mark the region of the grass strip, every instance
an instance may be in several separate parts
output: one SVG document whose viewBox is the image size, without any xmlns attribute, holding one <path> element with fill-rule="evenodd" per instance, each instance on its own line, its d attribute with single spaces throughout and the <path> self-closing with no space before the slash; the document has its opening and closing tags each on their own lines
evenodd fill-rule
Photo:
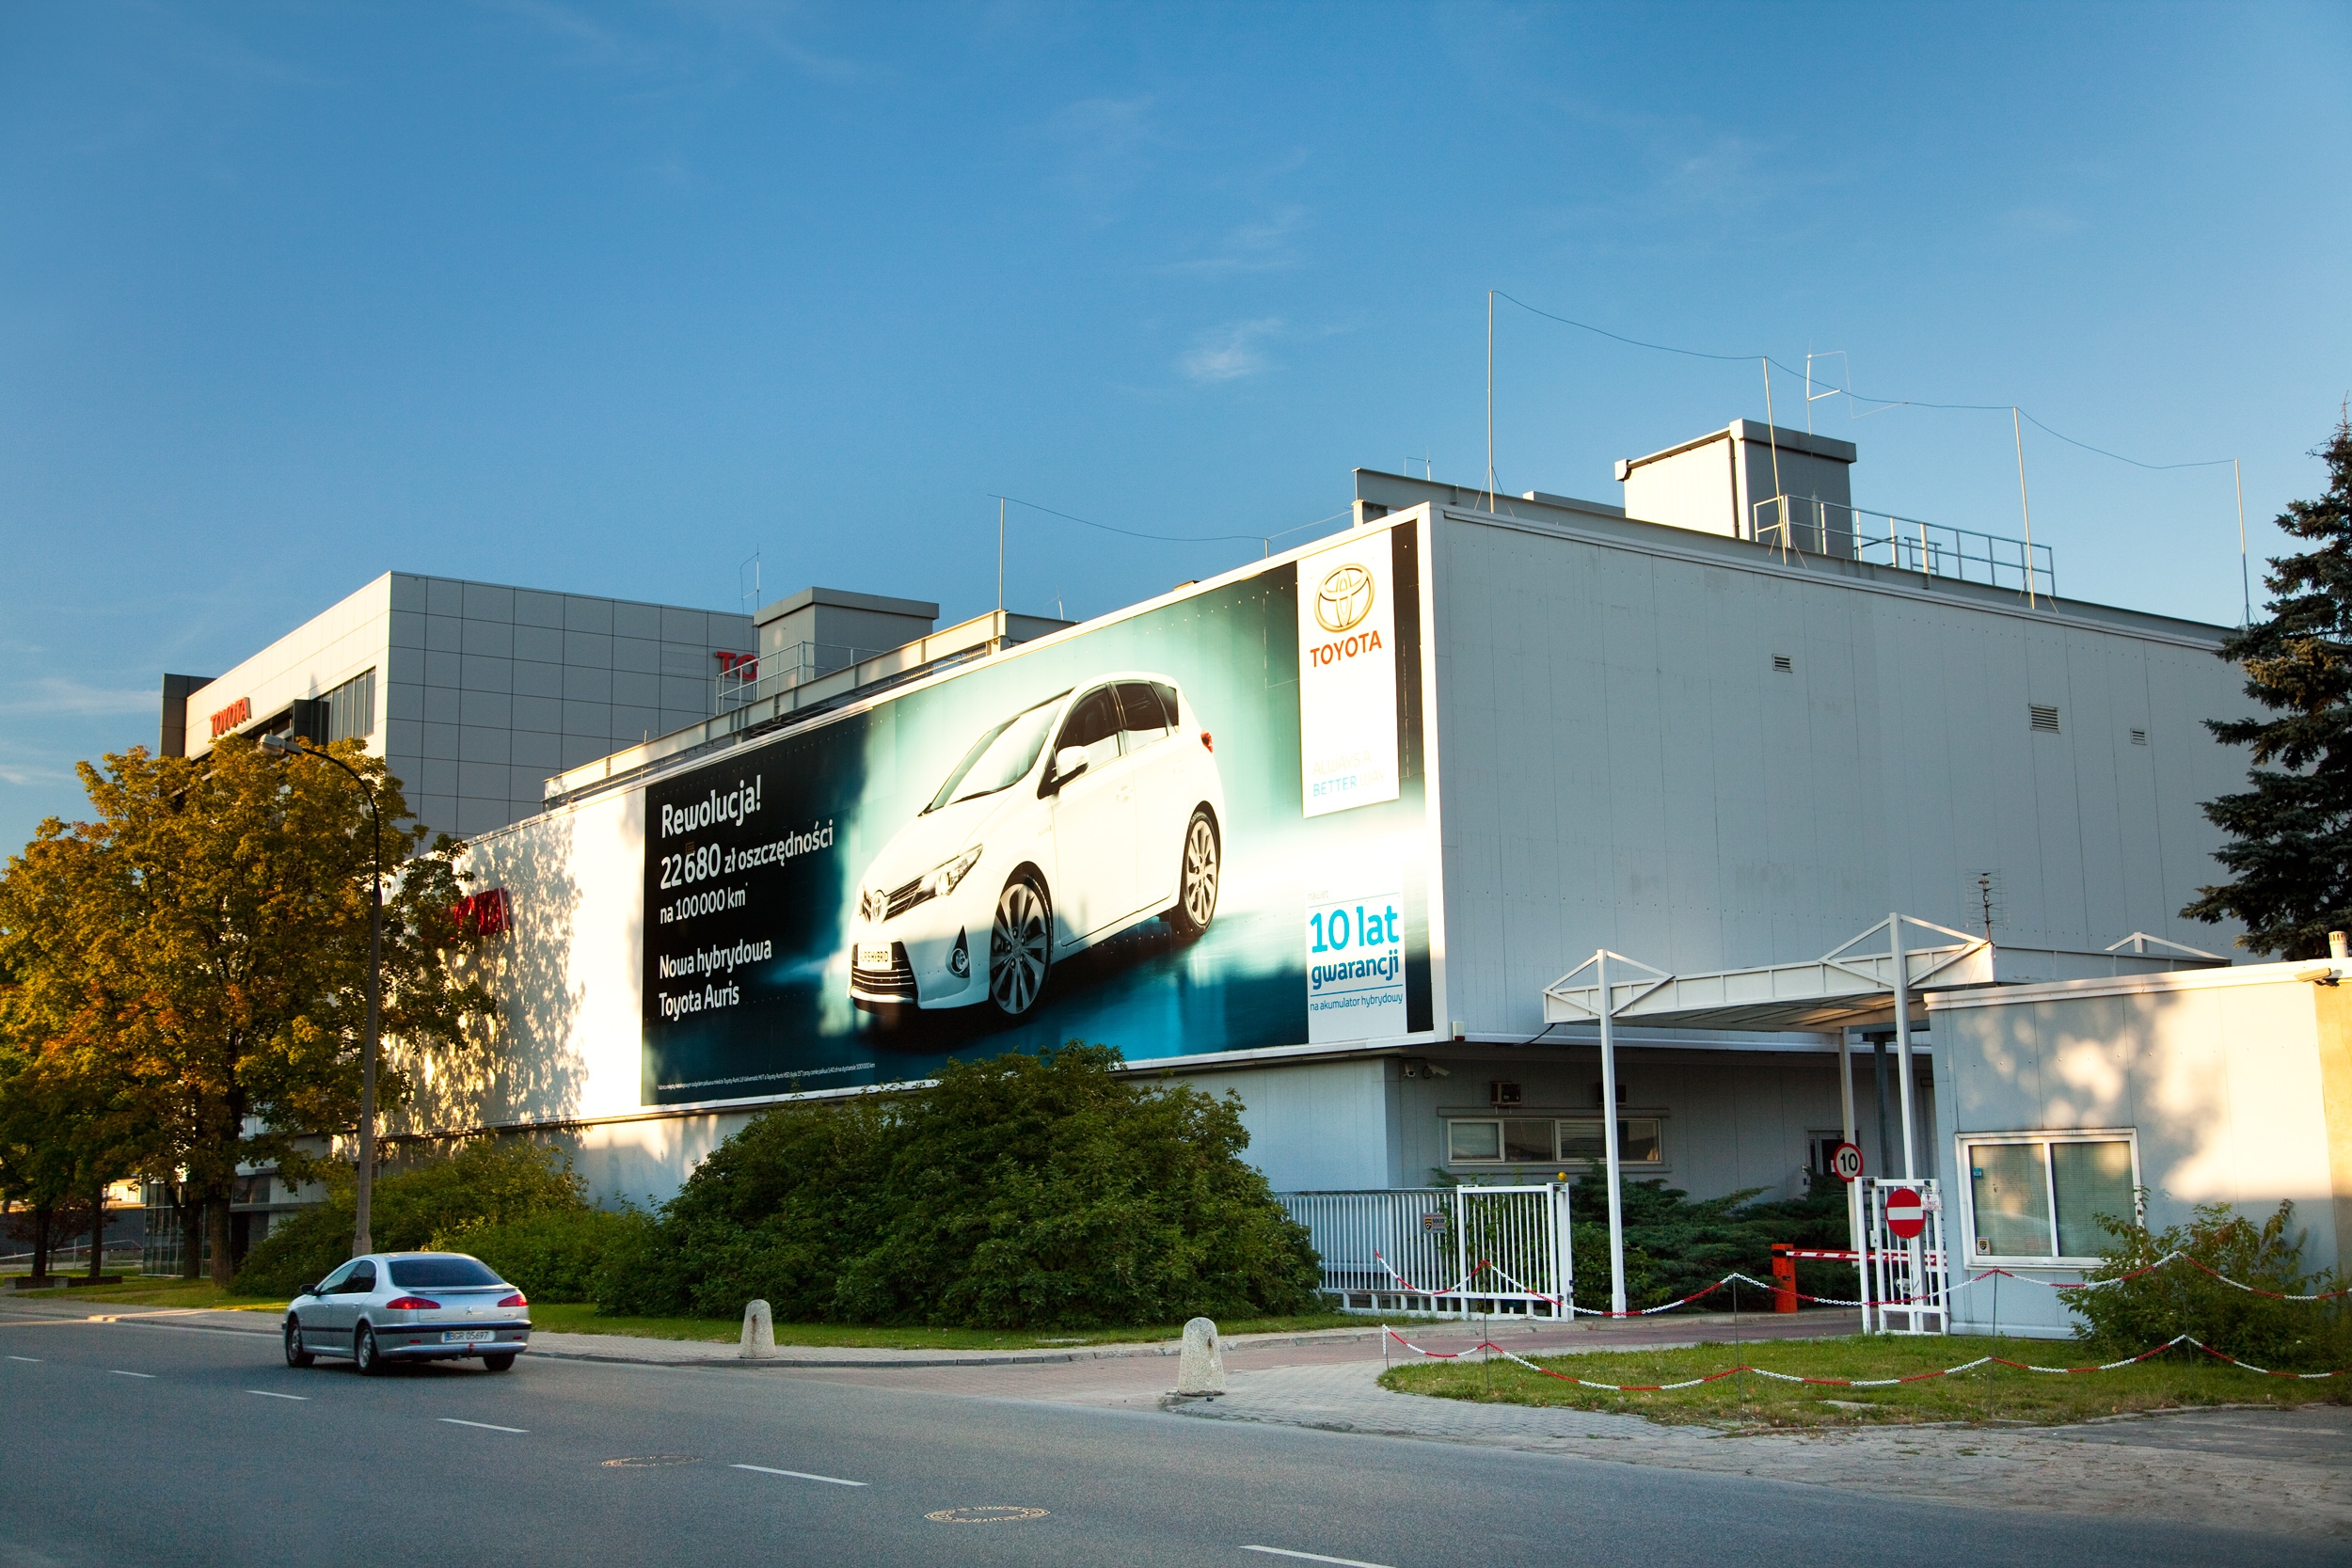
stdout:
<svg viewBox="0 0 2352 1568">
<path fill-rule="evenodd" d="M 1497 1357 L 1489 1368 L 1470 1359 L 1392 1366 L 1380 1382 L 1394 1391 L 1480 1402 L 1547 1406 L 1642 1416 L 1661 1424 L 1698 1424 L 1727 1430 L 1856 1427 L 1893 1424 L 2010 1422 L 2055 1426 L 2111 1415 L 2223 1405 L 2352 1403 L 2352 1376 L 2325 1382 L 2299 1382 L 2244 1371 L 2184 1348 L 2149 1362 L 2110 1371 L 2053 1375 L 1992 1367 L 1892 1387 L 1856 1388 L 1797 1385 L 1748 1374 L 1662 1393 L 1613 1393 L 1545 1377 Z M 1812 1340 L 1710 1342 L 1681 1349 L 1595 1352 L 1531 1358 L 1557 1372 L 1616 1386 L 1670 1384 L 1723 1371 L 1742 1363 L 1802 1377 L 1864 1380 L 1915 1376 L 1990 1355 L 2053 1367 L 2109 1359 L 2075 1342 L 1967 1337 L 1851 1337 Z"/>
<path fill-rule="evenodd" d="M 782 1345 L 907 1350 L 1037 1350 L 1112 1343 L 1156 1342 L 1181 1338 L 1182 1324 L 1132 1326 L 1081 1330 L 1003 1330 L 885 1326 L 836 1323 L 777 1323 L 775 1340 Z M 593 1333 L 732 1344 L 739 1341 L 740 1321 L 604 1315 L 593 1305 L 533 1303 L 532 1314 L 535 1330 L 557 1333 Z M 1220 1335 L 1306 1332 L 1339 1327 L 1367 1327 L 1366 1319 L 1338 1314 L 1315 1314 L 1219 1323 Z"/>
</svg>

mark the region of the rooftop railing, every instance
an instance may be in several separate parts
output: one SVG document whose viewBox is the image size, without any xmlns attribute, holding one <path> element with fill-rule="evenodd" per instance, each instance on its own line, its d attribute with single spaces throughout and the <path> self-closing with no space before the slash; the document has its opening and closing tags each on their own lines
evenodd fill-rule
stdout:
<svg viewBox="0 0 2352 1568">
<path fill-rule="evenodd" d="M 1754 505 L 1752 539 L 1768 546 L 1800 554 L 1861 561 L 1918 574 L 1927 578 L 1965 581 L 2012 591 L 2032 599 L 2056 596 L 2054 557 L 2048 546 L 1810 499 L 1778 496 Z"/>
</svg>

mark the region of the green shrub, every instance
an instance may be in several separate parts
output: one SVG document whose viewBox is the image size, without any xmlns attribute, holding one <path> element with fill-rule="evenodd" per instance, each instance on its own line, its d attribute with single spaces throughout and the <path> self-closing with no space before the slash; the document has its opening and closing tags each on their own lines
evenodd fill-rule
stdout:
<svg viewBox="0 0 2352 1568">
<path fill-rule="evenodd" d="M 595 1299 L 598 1273 L 617 1245 L 625 1246 L 648 1221 L 640 1212 L 582 1210 L 549 1210 L 507 1220 L 478 1220 L 436 1234 L 430 1243 L 434 1249 L 465 1252 L 481 1259 L 534 1302 L 587 1302 Z"/>
<path fill-rule="evenodd" d="M 1077 1327 L 1287 1314 L 1311 1308 L 1318 1267 L 1304 1228 L 1290 1222 L 1241 1152 L 1248 1145 L 1235 1097 L 1216 1100 L 1187 1085 L 1122 1079 L 1116 1050 L 1074 1043 L 1057 1052 L 946 1065 L 937 1087 L 900 1100 L 783 1107 L 758 1117 L 714 1151 L 627 1256 L 609 1261 L 597 1299 L 608 1312 L 734 1317 L 752 1297 L 767 1298 L 779 1319 L 984 1327 Z"/>
<path fill-rule="evenodd" d="M 1772 1243 L 1784 1243 L 1806 1248 L 1842 1249 L 1850 1244 L 1847 1201 L 1843 1186 L 1825 1180 L 1803 1198 L 1753 1202 L 1761 1189 L 1747 1189 L 1699 1202 L 1652 1178 L 1621 1185 L 1629 1307 L 1655 1306 L 1688 1295 L 1737 1271 L 1761 1281 L 1772 1281 Z M 1605 1176 L 1596 1170 L 1581 1180 L 1571 1191 L 1574 1296 L 1580 1307 L 1606 1308 L 1610 1300 Z M 1856 1282 L 1851 1265 L 1799 1263 L 1798 1286 L 1807 1293 L 1840 1298 L 1852 1296 Z M 1742 1286 L 1736 1296 L 1740 1307 L 1765 1307 L 1763 1292 Z M 1705 1298 L 1701 1307 L 1729 1310 L 1736 1299 L 1729 1289 Z"/>
<path fill-rule="evenodd" d="M 549 1212 L 580 1212 L 587 1209 L 580 1181 L 554 1150 L 524 1140 L 491 1138 L 465 1145 L 453 1154 L 383 1174 L 374 1184 L 371 1211 L 371 1238 L 377 1251 L 418 1250 L 433 1244 L 433 1237 L 478 1221 L 514 1219 Z M 274 1222 L 270 1233 L 249 1251 L 232 1284 L 239 1293 L 270 1296 L 290 1295 L 306 1283 L 315 1282 L 350 1257 L 356 1212 L 356 1171 L 338 1162 L 316 1166 L 329 1190 L 324 1205 Z"/>
<path fill-rule="evenodd" d="M 2187 1224 L 2153 1232 L 2132 1221 L 2103 1214 L 2097 1220 L 2116 1239 L 2103 1265 L 2085 1277 L 2121 1281 L 2098 1289 L 2065 1291 L 2066 1302 L 2084 1321 L 2077 1334 L 2104 1354 L 2135 1354 L 2185 1332 L 2214 1348 L 2274 1370 L 2321 1370 L 2352 1365 L 2352 1316 L 2343 1300 L 2314 1303 L 2282 1301 L 2234 1288 L 2185 1262 L 2175 1261 L 2135 1278 L 2124 1278 L 2176 1250 L 2245 1285 L 2280 1293 L 2319 1293 L 2343 1287 L 2341 1272 L 2309 1275 L 2303 1270 L 2303 1233 L 2292 1228 L 2293 1203 L 2285 1201 L 2259 1226 L 2226 1205 L 2199 1206 Z"/>
</svg>

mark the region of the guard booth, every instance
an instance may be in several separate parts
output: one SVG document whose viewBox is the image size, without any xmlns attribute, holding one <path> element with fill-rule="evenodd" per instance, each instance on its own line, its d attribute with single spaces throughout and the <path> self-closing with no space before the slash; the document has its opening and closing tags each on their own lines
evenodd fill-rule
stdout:
<svg viewBox="0 0 2352 1568">
<path fill-rule="evenodd" d="M 1604 1102 L 1614 1105 L 1619 1025 L 1661 1029 L 1806 1033 L 1833 1037 L 1837 1057 L 1843 1140 L 1856 1144 L 1851 1048 L 1857 1033 L 1882 1030 L 1894 1046 L 1899 1139 L 1880 1138 L 1894 1171 L 1832 1170 L 1847 1186 L 1850 1245 L 1866 1333 L 1947 1333 L 1955 1259 L 1945 1242 L 1943 1189 L 1916 1130 L 1913 1033 L 1926 1023 L 1930 995 L 2058 978 L 2090 978 L 2228 966 L 2227 958 L 2136 932 L 2099 953 L 1995 946 L 1990 940 L 1896 912 L 1816 960 L 1677 975 L 1603 948 L 1543 990 L 1546 1024 L 1597 1026 Z M 1625 1312 L 1621 1160 L 1613 1117 L 1603 1117 L 1613 1311 Z"/>
</svg>

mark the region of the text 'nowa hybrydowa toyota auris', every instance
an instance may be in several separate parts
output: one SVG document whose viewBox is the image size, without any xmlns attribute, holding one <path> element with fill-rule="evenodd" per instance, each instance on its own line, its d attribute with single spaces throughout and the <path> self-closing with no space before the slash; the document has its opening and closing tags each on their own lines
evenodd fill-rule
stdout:
<svg viewBox="0 0 2352 1568">
<path fill-rule="evenodd" d="M 1034 1006 L 1054 963 L 1147 919 L 1163 916 L 1179 934 L 1195 935 L 1210 924 L 1217 903 L 1224 802 L 1211 741 L 1172 680 L 1151 674 L 1120 674 L 1062 692 L 993 725 L 971 747 L 922 812 L 883 848 L 860 880 L 851 935 L 851 997 L 862 1006 L 954 1007 L 987 1002 L 1009 1017 Z"/>
</svg>

